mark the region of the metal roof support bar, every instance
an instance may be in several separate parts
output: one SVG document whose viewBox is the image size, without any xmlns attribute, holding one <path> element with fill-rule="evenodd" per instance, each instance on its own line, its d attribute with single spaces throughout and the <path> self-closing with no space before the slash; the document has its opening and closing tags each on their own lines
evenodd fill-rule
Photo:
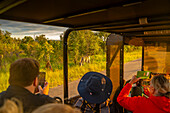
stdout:
<svg viewBox="0 0 170 113">
<path fill-rule="evenodd" d="M 142 3 L 142 1 L 140 0 L 127 0 L 127 1 L 115 3 L 116 4 L 111 4 L 107 6 L 93 9 L 85 11 L 86 12 L 79 12 L 72 14 L 59 17 L 58 17 L 44 21 L 43 23 L 48 23 L 55 22 L 68 18 L 73 18 L 82 16 L 96 13 L 102 12 L 115 7 L 120 7 L 124 6 L 122 7 L 130 6 Z"/>
<path fill-rule="evenodd" d="M 90 28 L 95 29 L 95 28 L 99 29 L 101 27 L 105 27 L 103 28 L 108 27 L 112 27 L 110 28 L 114 27 L 112 28 L 117 27 L 121 27 L 122 29 L 122 27 L 126 28 L 127 27 L 139 26 L 142 24 L 139 24 L 139 18 L 130 18 L 132 19 L 128 19 L 116 21 L 111 21 L 100 23 L 98 23 L 90 25 L 81 26 L 77 26 L 77 29 L 81 29 L 81 28 L 85 29 Z M 170 14 L 162 14 L 164 15 L 159 15 L 150 17 L 146 17 L 149 19 L 147 20 L 149 25 L 152 24 L 150 25 L 154 24 L 156 25 L 165 24 L 165 26 L 168 22 L 169 24 Z"/>
<path fill-rule="evenodd" d="M 7 11 L 12 8 L 17 6 L 18 5 L 23 3 L 27 1 L 25 0 L 5 0 L 1 2 L 0 7 L 0 14 L 1 14 Z"/>
<path fill-rule="evenodd" d="M 68 50 L 67 40 L 70 33 L 71 31 L 72 33 L 73 29 L 67 29 L 64 35 L 63 46 L 63 64 L 64 70 L 63 68 L 64 80 L 64 103 L 67 103 L 68 97 L 68 57 L 67 48 Z"/>
<path fill-rule="evenodd" d="M 98 30 L 99 29 L 100 31 L 100 29 L 104 30 L 108 29 L 115 30 L 113 29 L 118 30 L 132 28 L 145 27 L 153 26 L 157 26 L 160 25 L 158 26 L 163 25 L 169 25 L 170 23 L 170 21 L 162 21 L 160 22 L 153 22 L 146 24 L 141 24 L 143 25 L 139 24 L 131 24 L 121 25 L 113 26 L 115 25 L 109 26 L 103 26 L 102 28 L 98 27 L 100 28 L 92 28 Z"/>
<path fill-rule="evenodd" d="M 67 18 L 73 18 L 77 17 L 91 14 L 100 12 L 108 10 L 106 9 L 102 9 L 100 10 L 90 11 L 88 12 L 77 14 L 69 16 L 63 17 L 58 18 L 45 21 L 42 23 L 48 23 L 55 22 L 66 19 Z"/>
</svg>

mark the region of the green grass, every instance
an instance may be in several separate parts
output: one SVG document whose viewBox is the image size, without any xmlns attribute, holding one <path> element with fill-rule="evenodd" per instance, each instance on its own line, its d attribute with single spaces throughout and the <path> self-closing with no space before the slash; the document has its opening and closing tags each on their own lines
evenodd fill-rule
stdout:
<svg viewBox="0 0 170 113">
<path fill-rule="evenodd" d="M 86 73 L 90 71 L 94 71 L 99 72 L 106 70 L 106 55 L 104 54 L 102 55 L 95 55 L 91 57 L 91 63 L 87 64 L 84 65 L 80 67 L 79 65 L 71 66 L 69 66 L 68 73 L 69 82 L 74 81 L 80 78 Z M 54 72 L 48 71 L 46 71 L 47 75 L 46 78 L 50 85 L 50 87 L 55 87 L 63 84 L 63 70 L 61 69 L 55 69 L 55 71 Z M 9 70 L 9 64 L 6 69 L 4 70 L 0 70 L 0 92 L 6 90 L 6 89 L 9 85 L 8 80 L 9 76 L 9 72 L 5 70 L 7 70 Z M 124 61 L 125 63 L 142 57 L 141 51 L 137 50 L 138 51 L 135 51 L 127 53 L 124 54 L 125 58 Z M 46 70 L 41 69 L 40 71 L 44 71 Z"/>
<path fill-rule="evenodd" d="M 86 73 L 90 71 L 94 71 L 98 72 L 103 71 L 106 69 L 106 61 L 105 63 L 106 56 L 102 55 L 96 55 L 91 58 L 95 57 L 96 59 L 91 63 L 87 63 L 82 66 L 77 65 L 68 67 L 68 74 L 69 82 L 74 81 L 80 78 Z M 55 87 L 59 85 L 62 85 L 63 83 L 63 70 L 55 70 L 55 72 L 47 71 L 46 71 L 47 75 L 46 80 L 50 83 L 50 87 Z M 41 71 L 45 71 L 46 70 L 41 70 Z M 101 61 L 102 60 L 104 61 Z"/>
<path fill-rule="evenodd" d="M 124 55 L 124 63 L 125 63 L 138 59 L 142 57 L 142 51 L 138 50 L 131 52 L 125 52 Z"/>
<path fill-rule="evenodd" d="M 0 92 L 4 91 L 9 85 L 8 81 L 9 75 L 9 73 L 5 73 L 1 72 L 0 75 Z"/>
</svg>

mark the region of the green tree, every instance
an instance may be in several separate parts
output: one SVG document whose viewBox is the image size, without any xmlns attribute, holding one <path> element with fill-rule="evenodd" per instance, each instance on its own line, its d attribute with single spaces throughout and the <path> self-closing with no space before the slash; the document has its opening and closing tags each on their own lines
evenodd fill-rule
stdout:
<svg viewBox="0 0 170 113">
<path fill-rule="evenodd" d="M 107 39 L 110 34 L 111 33 L 102 32 L 98 32 L 94 34 L 97 35 L 100 39 L 99 43 L 101 47 L 103 50 L 103 52 L 106 52 L 106 43 Z"/>
<path fill-rule="evenodd" d="M 40 45 L 44 45 L 42 44 L 45 43 L 47 40 L 45 36 L 46 35 L 38 35 L 40 36 L 36 36 L 35 41 L 37 41 Z"/>
<path fill-rule="evenodd" d="M 22 39 L 22 43 L 30 43 L 34 42 L 34 39 L 30 36 L 26 36 Z"/>
<path fill-rule="evenodd" d="M 87 30 L 83 30 L 79 31 L 75 31 L 71 32 L 70 36 L 69 34 L 68 43 L 69 47 L 68 51 L 70 56 L 70 60 L 73 60 L 76 64 L 82 56 L 89 55 L 98 54 L 102 52 L 103 50 L 102 51 L 99 41 L 100 43 L 101 39 L 91 31 Z"/>
</svg>

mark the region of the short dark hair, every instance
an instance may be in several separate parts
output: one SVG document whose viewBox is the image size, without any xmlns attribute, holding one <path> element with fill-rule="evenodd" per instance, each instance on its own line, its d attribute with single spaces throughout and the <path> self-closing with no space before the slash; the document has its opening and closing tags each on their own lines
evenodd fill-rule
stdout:
<svg viewBox="0 0 170 113">
<path fill-rule="evenodd" d="M 22 58 L 24 59 L 20 59 L 16 61 L 10 65 L 10 72 L 9 83 L 10 85 L 14 85 L 23 87 L 31 85 L 36 77 L 39 75 L 39 65 L 38 61 L 35 60 L 31 58 Z"/>
</svg>

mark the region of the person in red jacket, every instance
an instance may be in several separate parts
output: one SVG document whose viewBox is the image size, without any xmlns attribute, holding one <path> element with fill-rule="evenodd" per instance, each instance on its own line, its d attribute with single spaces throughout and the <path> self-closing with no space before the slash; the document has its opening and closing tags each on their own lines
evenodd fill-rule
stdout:
<svg viewBox="0 0 170 113">
<path fill-rule="evenodd" d="M 125 86 L 120 93 L 117 99 L 118 103 L 123 107 L 128 110 L 132 111 L 134 113 L 170 113 L 170 84 L 168 79 L 167 79 L 162 75 L 157 75 L 159 76 L 154 76 L 151 81 L 150 84 L 149 88 L 150 92 L 151 95 L 148 98 L 139 96 L 140 97 L 128 97 L 130 91 L 132 87 L 132 84 L 138 81 L 141 78 L 137 78 L 136 76 L 133 76 L 130 82 L 125 85 Z"/>
</svg>

